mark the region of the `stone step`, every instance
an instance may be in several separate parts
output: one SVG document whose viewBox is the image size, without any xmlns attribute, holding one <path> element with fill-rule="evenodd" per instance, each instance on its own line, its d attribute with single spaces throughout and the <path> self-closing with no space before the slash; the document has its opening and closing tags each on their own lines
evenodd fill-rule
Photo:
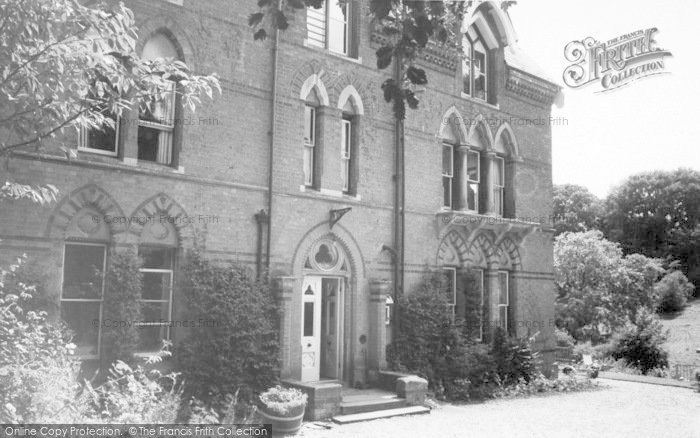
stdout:
<svg viewBox="0 0 700 438">
<path fill-rule="evenodd" d="M 426 414 L 430 412 L 430 409 L 422 406 L 411 406 L 399 408 L 368 412 L 346 415 L 340 415 L 332 418 L 333 422 L 340 424 L 347 424 L 365 421 L 401 416 L 421 414 Z"/>
<path fill-rule="evenodd" d="M 347 415 L 367 412 L 392 409 L 400 408 L 406 406 L 406 400 L 398 397 L 392 397 L 390 398 L 379 398 L 367 400 L 355 401 L 346 401 L 340 403 L 341 415 Z"/>
</svg>

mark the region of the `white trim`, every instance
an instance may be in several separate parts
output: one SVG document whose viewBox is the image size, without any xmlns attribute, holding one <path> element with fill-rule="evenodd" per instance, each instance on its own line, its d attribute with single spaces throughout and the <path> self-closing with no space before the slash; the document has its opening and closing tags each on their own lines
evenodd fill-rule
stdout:
<svg viewBox="0 0 700 438">
<path fill-rule="evenodd" d="M 353 106 L 355 110 L 355 115 L 364 115 L 364 106 L 361 98 L 359 94 L 353 85 L 347 85 L 341 92 L 338 99 L 338 103 L 337 108 L 342 110 L 344 107 L 348 99 L 352 98 Z"/>
<path fill-rule="evenodd" d="M 327 90 L 321 78 L 324 72 L 322 71 L 309 76 L 302 85 L 299 96 L 301 100 L 306 101 L 308 97 L 311 92 L 311 90 L 315 89 L 321 102 L 321 106 L 329 106 L 329 99 Z"/>
<path fill-rule="evenodd" d="M 78 151 L 83 152 L 100 155 L 115 157 L 117 157 L 119 152 L 119 140 L 120 122 L 121 118 L 117 116 L 115 123 L 115 137 L 114 139 L 115 149 L 113 152 L 89 147 L 88 142 L 88 132 L 90 129 L 86 127 L 81 127 L 79 135 Z"/>
</svg>

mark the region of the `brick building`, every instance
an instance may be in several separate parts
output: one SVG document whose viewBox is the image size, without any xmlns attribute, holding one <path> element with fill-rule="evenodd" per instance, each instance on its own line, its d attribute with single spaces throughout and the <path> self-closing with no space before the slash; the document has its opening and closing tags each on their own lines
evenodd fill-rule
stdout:
<svg viewBox="0 0 700 438">
<path fill-rule="evenodd" d="M 72 160 L 48 152 L 28 152 L 10 160 L 9 181 L 56 184 L 62 195 L 50 209 L 21 202 L 5 202 L 0 213 L 0 255 L 4 260 L 25 252 L 44 266 L 53 309 L 75 329 L 80 353 L 89 358 L 99 354 L 101 295 L 85 284 L 99 285 L 109 248 L 136 248 L 145 259 L 144 317 L 167 320 L 187 319 L 178 285 L 178 267 L 197 240 L 209 258 L 242 262 L 261 271 L 268 265 L 282 309 L 282 377 L 297 382 L 331 380 L 353 385 L 374 381 L 386 364 L 385 347 L 391 338 L 391 308 L 397 293 L 410 293 L 427 269 L 441 269 L 449 281 L 447 312 L 465 318 L 482 340 L 497 325 L 520 337 L 538 332 L 536 343 L 544 352 L 552 346 L 553 288 L 551 209 L 551 153 L 550 108 L 559 90 L 519 49 L 509 16 L 494 2 L 480 3 L 463 27 L 464 58 L 449 50 L 432 45 L 421 58 L 429 79 L 418 110 L 409 110 L 405 123 L 403 163 L 396 169 L 396 128 L 391 109 L 380 96 L 380 85 L 393 70 L 377 71 L 375 52 L 382 38 L 367 17 L 367 5 L 352 0 L 344 9 L 328 0 L 325 9 L 297 12 L 289 29 L 280 34 L 279 41 L 254 42 L 246 18 L 257 8 L 254 1 L 208 0 L 128 0 L 140 28 L 139 49 L 145 57 L 178 57 L 199 73 L 218 73 L 224 93 L 191 113 L 166 100 L 150 114 L 125 115 L 114 132 L 86 132 L 64 141 L 79 151 Z M 155 326 L 142 334 L 142 350 L 149 351 L 164 337 L 180 340 L 184 329 Z M 405 188 L 394 174 L 405 173 Z"/>
</svg>

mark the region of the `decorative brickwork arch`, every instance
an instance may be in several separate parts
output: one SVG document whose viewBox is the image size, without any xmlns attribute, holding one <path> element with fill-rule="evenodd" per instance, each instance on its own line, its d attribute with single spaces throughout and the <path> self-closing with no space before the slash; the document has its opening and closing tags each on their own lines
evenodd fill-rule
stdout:
<svg viewBox="0 0 700 438">
<path fill-rule="evenodd" d="M 469 121 L 468 144 L 477 144 L 477 139 L 480 139 L 479 143 L 482 143 L 487 150 L 492 150 L 494 143 L 494 138 L 484 116 L 479 113 L 475 118 Z"/>
<path fill-rule="evenodd" d="M 438 132 L 438 137 L 440 140 L 456 136 L 458 141 L 462 144 L 466 143 L 469 136 L 467 128 L 464 119 L 457 108 L 452 104 L 444 113 L 440 120 L 440 124 Z M 450 135 L 450 129 L 454 135 Z"/>
<path fill-rule="evenodd" d="M 343 110 L 349 100 L 354 108 L 354 114 L 359 115 L 364 115 L 365 111 L 363 102 L 356 88 L 352 85 L 347 85 L 341 92 L 339 95 L 337 109 Z"/>
<path fill-rule="evenodd" d="M 307 262 L 312 251 L 320 241 L 329 241 L 336 242 L 343 253 L 343 256 L 347 264 L 345 271 L 355 279 L 362 279 L 365 275 L 365 264 L 358 244 L 347 230 L 339 224 L 335 224 L 332 231 L 328 230 L 328 222 L 322 222 L 308 231 L 296 248 L 292 260 L 291 273 L 295 275 L 300 274 L 309 269 Z M 311 265 L 311 270 L 315 267 Z"/>
<path fill-rule="evenodd" d="M 511 266 L 512 270 L 521 270 L 521 258 L 519 250 L 517 245 L 509 238 L 505 238 L 499 246 L 499 250 L 503 252 L 508 256 Z"/>
<path fill-rule="evenodd" d="M 313 61 L 303 65 L 294 75 L 290 85 L 291 91 L 291 97 L 300 99 L 304 102 L 312 90 L 315 90 L 323 106 L 330 106 L 330 101 L 327 89 L 324 83 L 330 83 L 330 78 L 326 72 L 327 68 L 319 61 Z"/>
<path fill-rule="evenodd" d="M 436 260 L 437 266 L 479 266 L 486 267 L 493 257 L 492 244 L 485 236 L 481 235 L 470 242 L 466 241 L 462 234 L 455 230 L 449 230 L 442 239 L 438 249 Z"/>
<path fill-rule="evenodd" d="M 193 232 L 190 218 L 182 207 L 168 195 L 164 193 L 158 193 L 140 204 L 131 215 L 132 221 L 129 229 L 130 233 L 138 236 L 140 240 L 159 241 L 166 246 L 180 246 L 183 241 L 193 241 Z M 150 235 L 143 232 L 149 231 Z"/>
<path fill-rule="evenodd" d="M 518 145 L 517 140 L 511 127 L 507 122 L 503 122 L 499 127 L 494 136 L 495 140 L 496 140 L 495 145 L 502 144 L 504 148 L 507 155 L 514 159 L 519 159 L 519 149 Z"/>
<path fill-rule="evenodd" d="M 151 17 L 138 25 L 139 29 L 139 38 L 136 45 L 136 49 L 137 53 L 141 53 L 147 41 L 152 37 L 159 34 L 166 36 L 174 46 L 179 56 L 179 60 L 187 63 L 191 70 L 196 70 L 196 61 L 192 44 L 185 30 L 173 18 L 166 16 Z"/>
<path fill-rule="evenodd" d="M 127 227 L 124 214 L 116 202 L 105 190 L 94 184 L 89 184 L 75 190 L 60 201 L 51 213 L 45 232 L 45 236 L 52 239 L 76 238 L 109 242 L 114 235 L 125 231 Z"/>
</svg>

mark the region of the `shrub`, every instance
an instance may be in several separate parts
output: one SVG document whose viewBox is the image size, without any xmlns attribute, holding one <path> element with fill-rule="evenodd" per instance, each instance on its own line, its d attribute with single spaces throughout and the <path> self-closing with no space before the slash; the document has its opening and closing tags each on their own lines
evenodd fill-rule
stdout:
<svg viewBox="0 0 700 438">
<path fill-rule="evenodd" d="M 573 337 L 565 330 L 555 327 L 554 331 L 557 347 L 570 348 L 574 348 L 575 341 Z"/>
<path fill-rule="evenodd" d="M 495 365 L 495 371 L 503 385 L 511 385 L 523 380 L 527 383 L 537 374 L 537 370 L 535 361 L 535 357 L 532 352 L 527 339 L 509 339 L 505 331 L 499 326 L 494 332 L 491 352 Z"/>
<path fill-rule="evenodd" d="M 17 264 L 10 266 L 8 270 L 0 269 L 0 423 L 29 423 L 48 422 L 69 423 L 75 421 L 74 411 L 66 408 L 75 400 L 78 389 L 76 382 L 77 372 L 77 364 L 70 360 L 69 354 L 74 346 L 68 343 L 66 335 L 60 328 L 47 322 L 45 311 L 26 310 L 37 306 L 32 304 L 32 296 L 36 291 L 35 287 L 16 280 L 26 258 L 20 258 Z"/>
<path fill-rule="evenodd" d="M 661 348 L 667 337 L 660 321 L 652 314 L 645 310 L 640 310 L 635 317 L 636 325 L 629 324 L 620 332 L 613 335 L 611 353 L 613 359 L 624 359 L 629 365 L 638 369 L 644 374 L 655 368 L 668 367 L 668 352 Z"/>
<path fill-rule="evenodd" d="M 659 305 L 657 307 L 657 311 L 663 313 L 680 311 L 686 306 L 688 298 L 693 295 L 694 287 L 688 280 L 684 274 L 680 271 L 673 271 L 662 278 L 655 286 L 656 292 L 660 299 Z"/>
<path fill-rule="evenodd" d="M 133 355 L 139 344 L 139 329 L 133 322 L 141 320 L 141 314 L 140 303 L 143 277 L 140 270 L 141 262 L 135 253 L 130 250 L 122 252 L 113 251 L 109 256 L 105 277 L 105 290 L 103 304 L 103 314 L 105 319 L 114 322 L 107 327 L 104 327 L 102 332 L 101 365 L 103 372 L 109 372 L 113 364 L 119 361 L 133 364 Z M 125 324 L 117 324 L 117 322 L 125 322 Z"/>
<path fill-rule="evenodd" d="M 223 399 L 228 394 L 235 394 L 238 390 L 242 401 L 252 401 L 254 394 L 270 387 L 277 380 L 278 360 L 278 333 L 276 323 L 279 319 L 268 286 L 256 280 L 250 271 L 241 266 L 217 266 L 204 259 L 197 253 L 193 253 L 184 269 L 185 291 L 193 321 L 206 321 L 211 323 L 197 325 L 190 330 L 186 339 L 178 346 L 177 357 L 185 378 L 186 392 L 199 398 L 213 398 Z"/>
<path fill-rule="evenodd" d="M 299 415 L 304 411 L 307 403 L 307 395 L 298 389 L 294 388 L 286 388 L 278 385 L 262 393 L 259 397 L 261 403 L 266 411 L 274 415 L 285 417 L 291 417 Z"/>
</svg>

